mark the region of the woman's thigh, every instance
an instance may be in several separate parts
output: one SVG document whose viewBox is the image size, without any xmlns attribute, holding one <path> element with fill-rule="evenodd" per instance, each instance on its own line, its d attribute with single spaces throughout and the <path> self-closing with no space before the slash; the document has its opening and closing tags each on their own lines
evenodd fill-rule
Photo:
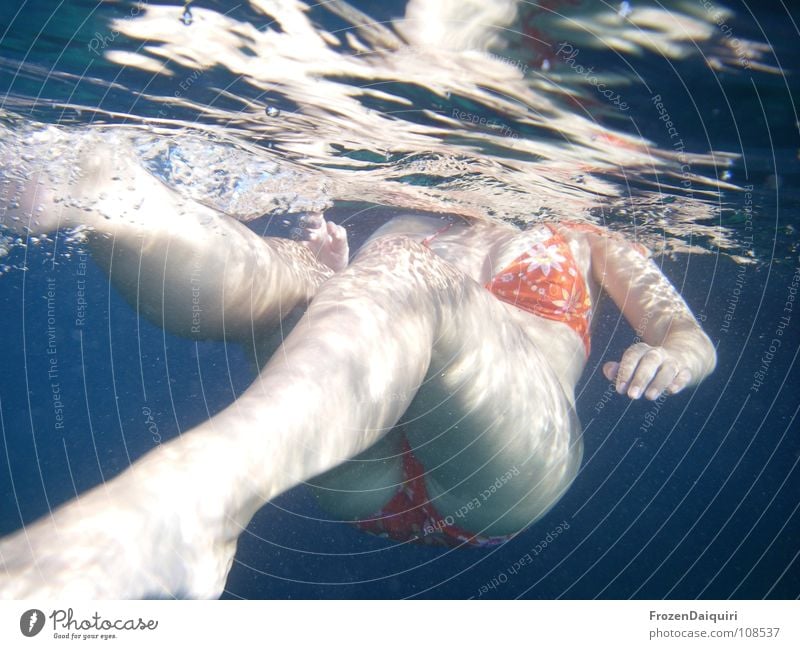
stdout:
<svg viewBox="0 0 800 649">
<path fill-rule="evenodd" d="M 117 132 L 64 130 L 53 127 L 26 134 L 0 128 L 0 224 L 20 233 L 45 234 L 80 226 L 93 259 L 128 303 L 141 315 L 174 334 L 201 340 L 228 340 L 250 344 L 296 308 L 304 306 L 333 271 L 317 261 L 307 248 L 293 241 L 261 237 L 238 221 L 182 195 L 164 183 L 141 164 L 140 155 L 128 138 Z"/>
<path fill-rule="evenodd" d="M 308 486 L 324 509 L 337 519 L 353 521 L 367 519 L 380 512 L 389 500 L 393 498 L 404 482 L 404 476 L 402 467 L 403 443 L 403 433 L 401 428 L 394 428 L 372 446 L 354 458 L 307 482 Z"/>
</svg>

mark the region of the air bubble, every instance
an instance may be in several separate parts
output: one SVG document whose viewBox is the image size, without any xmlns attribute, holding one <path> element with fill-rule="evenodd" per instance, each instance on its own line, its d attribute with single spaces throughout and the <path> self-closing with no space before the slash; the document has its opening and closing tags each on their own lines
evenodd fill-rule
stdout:
<svg viewBox="0 0 800 649">
<path fill-rule="evenodd" d="M 190 8 L 187 6 L 184 11 L 181 18 L 182 23 L 187 26 L 191 25 L 193 21 L 193 17 Z"/>
<path fill-rule="evenodd" d="M 268 117 L 274 118 L 279 116 L 281 111 L 277 107 L 269 105 L 265 107 L 265 112 Z"/>
</svg>

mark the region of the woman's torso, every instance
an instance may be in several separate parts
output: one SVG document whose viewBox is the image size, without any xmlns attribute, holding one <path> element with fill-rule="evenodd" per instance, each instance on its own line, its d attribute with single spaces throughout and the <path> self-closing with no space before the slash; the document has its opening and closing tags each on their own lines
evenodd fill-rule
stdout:
<svg viewBox="0 0 800 649">
<path fill-rule="evenodd" d="M 483 286 L 487 286 L 514 263 L 538 245 L 546 247 L 555 233 L 569 248 L 569 257 L 587 290 L 590 303 L 594 306 L 599 298 L 600 288 L 592 276 L 589 244 L 580 232 L 561 227 L 554 223 L 540 223 L 525 231 L 503 224 L 484 222 L 468 223 L 458 218 L 442 218 L 423 215 L 404 215 L 394 219 L 378 230 L 373 237 L 395 234 L 402 234 L 421 242 L 431 250 Z M 507 308 L 508 313 L 528 334 L 533 344 L 540 345 L 570 398 L 586 364 L 586 345 L 576 331 L 561 320 L 545 318 L 524 308 L 516 307 L 500 298 Z M 591 311 L 586 317 L 591 320 Z"/>
<path fill-rule="evenodd" d="M 499 353 L 523 354 L 535 361 L 537 377 L 531 376 L 529 395 L 519 392 L 524 381 L 519 381 L 508 398 L 526 401 L 513 407 L 515 414 L 492 441 L 486 430 L 495 426 L 495 415 L 488 411 L 482 414 L 469 399 L 470 372 L 463 378 L 453 371 L 440 372 L 432 368 L 398 428 L 362 457 L 366 462 L 335 470 L 315 481 L 322 504 L 341 519 L 355 519 L 372 516 L 381 508 L 375 504 L 391 496 L 404 478 L 400 469 L 405 441 L 409 441 L 425 468 L 428 490 L 444 521 L 495 482 L 498 475 L 512 475 L 520 468 L 511 460 L 500 461 L 497 449 L 516 428 L 532 435 L 541 434 L 570 446 L 562 481 L 568 485 L 581 457 L 580 428 L 574 413 L 574 387 L 587 361 L 584 340 L 566 323 L 538 316 L 499 298 L 495 306 L 503 311 L 499 319 L 511 318 L 531 347 L 525 350 L 504 349 Z M 556 229 L 543 224 L 525 232 L 506 226 L 485 223 L 467 224 L 459 220 L 411 215 L 395 218 L 372 236 L 403 235 L 419 241 L 481 285 L 489 286 L 493 279 L 538 244 L 551 244 Z M 506 514 L 505 522 L 495 524 L 509 509 L 509 501 L 519 500 L 519 493 L 529 491 L 538 478 L 536 473 L 518 478 L 479 508 L 457 518 L 462 527 L 474 531 L 483 530 L 490 534 L 505 534 L 516 525 Z M 570 248 L 559 257 L 563 271 L 570 265 L 596 298 L 597 287 L 589 288 L 589 250 L 582 237 L 566 234 L 562 244 Z M 544 432 L 553 426 L 553 418 L 561 422 L 559 431 Z M 542 397 L 545 391 L 551 396 L 549 408 Z M 479 331 L 474 345 L 484 345 Z M 522 513 L 520 519 L 529 523 L 532 517 Z M 493 385 L 490 391 L 502 391 L 502 386 Z M 557 409 L 559 417 L 550 416 Z M 471 374 L 481 372 L 477 366 Z M 498 461 L 487 461 L 494 455 Z"/>
</svg>

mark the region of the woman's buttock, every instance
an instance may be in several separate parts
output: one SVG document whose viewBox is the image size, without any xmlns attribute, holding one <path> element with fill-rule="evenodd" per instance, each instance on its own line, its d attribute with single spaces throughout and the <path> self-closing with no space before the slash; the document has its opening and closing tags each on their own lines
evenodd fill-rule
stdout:
<svg viewBox="0 0 800 649">
<path fill-rule="evenodd" d="M 560 498 L 577 473 L 582 455 L 580 428 L 571 399 L 572 377 L 584 364 L 582 341 L 565 325 L 540 318 L 500 301 L 479 282 L 465 278 L 474 288 L 465 291 L 458 310 L 437 340 L 432 355 L 431 368 L 398 427 L 360 457 L 314 480 L 315 490 L 325 508 L 342 520 L 364 520 L 401 507 L 423 509 L 418 501 L 422 490 L 435 510 L 425 509 L 425 520 L 453 525 L 468 532 L 493 537 L 517 533 L 542 516 Z M 423 488 L 407 475 L 417 469 L 422 473 Z M 404 517 L 401 522 L 416 525 L 420 518 Z M 414 463 L 404 462 L 410 449 Z M 396 496 L 404 489 L 407 501 Z"/>
<path fill-rule="evenodd" d="M 394 496 L 405 481 L 402 464 L 404 448 L 403 435 L 401 428 L 395 428 L 370 448 L 354 458 L 315 478 L 307 483 L 322 507 L 338 520 L 353 521 L 368 519 L 381 510 Z"/>
<path fill-rule="evenodd" d="M 497 375 L 455 386 L 457 367 L 440 381 L 431 380 L 412 405 L 404 424 L 405 433 L 415 456 L 424 467 L 427 491 L 442 520 L 452 519 L 461 528 L 488 536 L 513 534 L 525 528 L 546 513 L 565 491 L 576 474 L 582 457 L 582 444 L 577 416 L 554 377 L 544 378 L 524 359 L 517 358 L 517 379 Z M 533 383 L 523 386 L 520 380 L 527 368 Z"/>
<path fill-rule="evenodd" d="M 516 350 L 513 360 L 501 357 L 478 370 L 470 353 L 459 359 L 452 358 L 446 370 L 429 374 L 399 426 L 357 458 L 313 480 L 312 487 L 323 507 L 339 520 L 362 521 L 361 528 L 399 540 L 418 540 L 428 543 L 447 537 L 448 542 L 476 533 L 483 540 L 509 535 L 523 530 L 547 512 L 568 487 L 577 472 L 583 454 L 579 423 L 569 400 L 552 372 L 543 364 L 541 354 L 532 348 Z M 421 473 L 421 481 L 412 479 Z"/>
</svg>

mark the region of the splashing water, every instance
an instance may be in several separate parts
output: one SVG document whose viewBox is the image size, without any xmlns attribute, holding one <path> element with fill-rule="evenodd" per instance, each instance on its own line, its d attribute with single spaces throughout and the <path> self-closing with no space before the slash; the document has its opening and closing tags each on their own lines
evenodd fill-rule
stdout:
<svg viewBox="0 0 800 649">
<path fill-rule="evenodd" d="M 716 69 L 740 68 L 743 60 L 768 72 L 765 46 L 741 39 L 735 48 L 717 29 L 718 14 L 691 3 L 543 3 L 535 8 L 508 0 L 471 7 L 475 18 L 466 24 L 457 18 L 464 10 L 459 2 L 408 2 L 404 16 L 382 23 L 340 0 L 312 7 L 293 0 L 251 0 L 241 14 L 188 6 L 140 5 L 107 21 L 108 34 L 95 33 L 88 49 L 97 53 L 92 63 L 110 73 L 100 77 L 6 61 L 2 64 L 57 83 L 101 87 L 108 100 L 96 105 L 9 94 L 5 109 L 64 124 L 56 150 L 36 143 L 36 133 L 55 128 L 9 113 L 1 114 L 0 148 L 43 163 L 53 180 L 69 172 L 70 140 L 111 134 L 132 144 L 145 168 L 184 195 L 246 222 L 267 215 L 325 209 L 342 200 L 510 221 L 523 227 L 541 217 L 598 220 L 633 235 L 658 252 L 723 250 L 744 260 L 736 230 L 721 223 L 721 191 L 738 189 L 725 170 L 735 163 L 736 155 L 658 147 L 631 131 L 624 100 L 634 76 L 590 67 L 593 57 L 609 51 L 632 58 L 648 52 L 678 60 L 703 56 Z"/>
</svg>

